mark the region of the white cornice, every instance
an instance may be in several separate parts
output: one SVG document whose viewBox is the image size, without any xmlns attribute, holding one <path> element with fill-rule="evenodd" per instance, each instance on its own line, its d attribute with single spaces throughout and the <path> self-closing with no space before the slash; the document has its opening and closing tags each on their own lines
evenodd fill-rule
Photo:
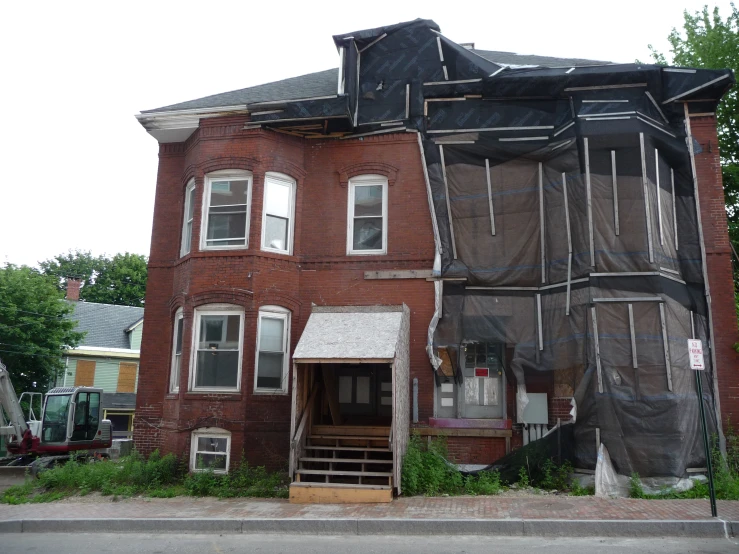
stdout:
<svg viewBox="0 0 739 554">
<path fill-rule="evenodd" d="M 216 117 L 224 115 L 243 114 L 249 113 L 246 104 L 211 108 L 203 108 L 156 112 L 146 112 L 140 113 L 135 116 L 141 125 L 155 138 L 161 143 L 183 142 L 198 128 L 200 119 Z"/>
</svg>

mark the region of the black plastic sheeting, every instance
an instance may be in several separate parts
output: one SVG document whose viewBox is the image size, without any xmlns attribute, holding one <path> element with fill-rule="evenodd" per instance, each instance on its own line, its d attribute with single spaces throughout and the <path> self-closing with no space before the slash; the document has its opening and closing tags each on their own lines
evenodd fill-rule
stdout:
<svg viewBox="0 0 739 554">
<path fill-rule="evenodd" d="M 420 132 L 439 242 L 437 268 L 444 279 L 441 317 L 433 333 L 433 352 L 446 347 L 457 375 L 437 373 L 437 383 L 452 382 L 457 403 L 465 400 L 462 371 L 465 344 L 488 343 L 504 352 L 502 375 L 517 387 L 516 414 L 506 414 L 520 424 L 529 383 L 547 381 L 561 397 L 574 397 L 576 412 L 570 447 L 577 467 L 595 468 L 598 439 L 607 446 L 617 472 L 645 476 L 684 476 L 686 468 L 704 466 L 694 373 L 688 367 L 687 338 L 701 338 L 708 354 L 709 331 L 699 226 L 684 107 L 688 100 L 706 112 L 735 82 L 730 70 L 677 70 L 653 65 L 621 64 L 553 68 L 505 66 L 493 63 L 442 36 L 434 21 L 417 20 L 333 37 L 338 48 L 344 48 L 344 93 L 334 98 L 285 103 L 284 111 L 252 118 L 278 127 L 281 120 L 333 118 L 329 130 L 343 129 L 349 136 L 369 133 Z M 713 369 L 706 354 L 707 370 L 701 373 L 706 404 L 713 407 Z M 716 430 L 715 410 L 710 410 L 710 430 Z M 441 359 L 431 356 L 437 369 Z"/>
</svg>

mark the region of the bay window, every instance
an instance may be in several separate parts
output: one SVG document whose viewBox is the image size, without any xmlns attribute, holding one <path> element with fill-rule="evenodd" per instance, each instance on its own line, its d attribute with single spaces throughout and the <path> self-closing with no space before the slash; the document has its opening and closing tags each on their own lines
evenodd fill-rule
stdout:
<svg viewBox="0 0 739 554">
<path fill-rule="evenodd" d="M 183 334 L 184 321 L 182 307 L 176 311 L 175 317 L 173 343 L 173 348 L 171 364 L 170 387 L 170 392 L 174 393 L 179 391 L 182 353 Z"/>
<path fill-rule="evenodd" d="M 243 326 L 244 316 L 243 311 L 233 306 L 207 306 L 195 311 L 195 326 L 191 386 L 191 390 L 199 390 L 232 392 L 240 389 L 242 351 L 243 347 Z"/>
<path fill-rule="evenodd" d="M 269 172 L 265 175 L 264 190 L 264 204 L 262 224 L 262 250 L 288 254 L 292 253 L 295 181 L 284 175 Z"/>
<path fill-rule="evenodd" d="M 276 306 L 265 306 L 260 309 L 258 321 L 254 392 L 279 393 L 286 393 L 289 358 L 289 334 L 290 312 L 283 308 Z"/>
<path fill-rule="evenodd" d="M 248 244 L 248 237 L 252 176 L 249 172 L 238 170 L 227 170 L 214 172 L 206 176 L 203 206 L 204 222 L 201 243 L 201 249 L 247 248 Z"/>
<path fill-rule="evenodd" d="M 190 180 L 185 191 L 185 198 L 183 222 L 183 227 L 182 231 L 180 256 L 184 256 L 191 251 L 192 234 L 194 210 L 194 202 L 195 184 L 194 180 Z"/>
</svg>

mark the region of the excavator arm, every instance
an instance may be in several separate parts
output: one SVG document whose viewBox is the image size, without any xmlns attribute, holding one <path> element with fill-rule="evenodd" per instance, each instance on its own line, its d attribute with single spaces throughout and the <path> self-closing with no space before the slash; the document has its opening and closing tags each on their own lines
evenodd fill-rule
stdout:
<svg viewBox="0 0 739 554">
<path fill-rule="evenodd" d="M 21 406 L 19 402 L 6 367 L 0 360 L 0 435 L 15 435 L 18 440 L 22 438 L 28 429 Z"/>
</svg>

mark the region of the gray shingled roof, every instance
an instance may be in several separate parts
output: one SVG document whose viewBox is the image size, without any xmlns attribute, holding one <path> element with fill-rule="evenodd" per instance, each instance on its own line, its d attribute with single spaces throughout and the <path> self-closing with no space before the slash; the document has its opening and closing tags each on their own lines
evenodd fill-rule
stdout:
<svg viewBox="0 0 739 554">
<path fill-rule="evenodd" d="M 161 112 L 194 109 L 204 109 L 248 104 L 260 102 L 288 100 L 333 95 L 337 92 L 338 68 L 327 70 L 219 94 L 149 110 L 142 111 L 143 114 Z M 608 64 L 612 62 L 530 55 L 521 55 L 509 52 L 475 50 L 473 52 L 492 62 L 507 65 L 537 65 L 545 67 L 559 67 Z"/>
<path fill-rule="evenodd" d="M 74 312 L 68 317 L 79 322 L 75 330 L 86 334 L 79 346 L 117 348 L 130 349 L 129 338 L 125 330 L 144 316 L 144 308 L 84 302 L 68 302 L 74 306 Z"/>
</svg>

